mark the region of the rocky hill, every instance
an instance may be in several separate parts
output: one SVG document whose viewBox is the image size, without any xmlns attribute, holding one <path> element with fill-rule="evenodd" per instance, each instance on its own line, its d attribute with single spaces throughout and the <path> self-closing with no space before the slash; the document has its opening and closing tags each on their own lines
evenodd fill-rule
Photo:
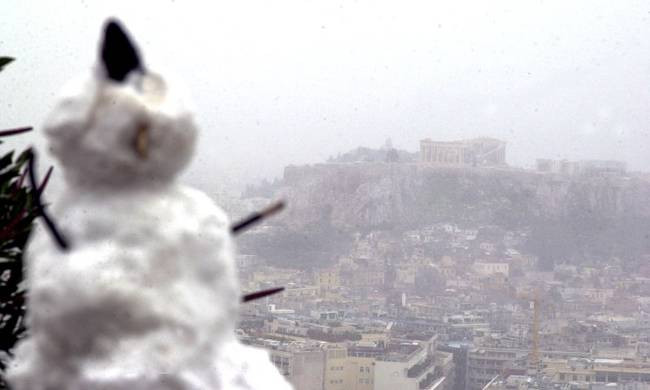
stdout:
<svg viewBox="0 0 650 390">
<path fill-rule="evenodd" d="M 310 263 L 326 263 L 347 246 L 355 233 L 379 230 L 400 232 L 442 222 L 471 227 L 494 225 L 511 230 L 527 231 L 529 235 L 525 248 L 539 257 L 543 267 L 559 262 L 598 262 L 617 257 L 633 264 L 650 252 L 650 182 L 639 176 L 607 175 L 559 175 L 512 169 L 427 167 L 416 163 L 376 163 L 335 163 L 286 167 L 283 179 L 274 184 L 274 197 L 286 198 L 290 207 L 275 223 L 274 233 L 264 241 L 269 254 L 276 253 L 279 260 L 301 259 Z"/>
</svg>

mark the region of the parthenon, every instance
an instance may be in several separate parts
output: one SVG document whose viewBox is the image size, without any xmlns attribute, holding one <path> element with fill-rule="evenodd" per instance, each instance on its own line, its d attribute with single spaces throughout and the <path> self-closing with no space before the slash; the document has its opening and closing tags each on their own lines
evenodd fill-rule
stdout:
<svg viewBox="0 0 650 390">
<path fill-rule="evenodd" d="M 452 141 L 434 141 L 428 138 L 420 141 L 420 162 L 429 164 L 451 166 L 501 166 L 506 165 L 505 156 L 506 142 L 492 138 L 478 138 L 466 140 Z"/>
</svg>

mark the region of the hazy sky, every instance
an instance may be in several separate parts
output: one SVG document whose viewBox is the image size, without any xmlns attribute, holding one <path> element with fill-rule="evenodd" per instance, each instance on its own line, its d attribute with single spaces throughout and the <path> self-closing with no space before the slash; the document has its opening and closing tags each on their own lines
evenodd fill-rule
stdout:
<svg viewBox="0 0 650 390">
<path fill-rule="evenodd" d="M 226 181 L 238 182 L 279 175 L 286 164 L 316 162 L 359 145 L 378 147 L 390 136 L 396 147 L 416 151 L 421 138 L 446 140 L 489 135 L 508 140 L 507 161 L 516 166 L 531 166 L 538 157 L 580 159 L 624 159 L 633 170 L 650 170 L 650 2 L 626 0 L 494 1 L 240 1 L 201 2 L 181 1 L 0 1 L 0 54 L 18 57 L 0 76 L 0 128 L 41 124 L 62 84 L 94 63 L 101 25 L 108 15 L 121 18 L 137 42 L 150 69 L 163 67 L 184 78 L 191 91 L 202 132 L 198 154 L 185 179 L 212 192 Z M 5 148 L 32 142 L 43 148 L 39 134 L 4 144 Z"/>
</svg>

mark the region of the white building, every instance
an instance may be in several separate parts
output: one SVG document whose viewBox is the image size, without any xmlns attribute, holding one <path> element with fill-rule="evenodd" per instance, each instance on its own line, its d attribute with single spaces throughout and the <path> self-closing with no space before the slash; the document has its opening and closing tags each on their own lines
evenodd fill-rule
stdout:
<svg viewBox="0 0 650 390">
<path fill-rule="evenodd" d="M 440 387 L 445 381 L 444 377 L 436 373 L 436 361 L 434 353 L 435 345 L 433 337 L 431 340 L 419 343 L 411 341 L 392 345 L 385 354 L 377 359 L 375 363 L 375 390 L 429 390 Z"/>
<path fill-rule="evenodd" d="M 509 276 L 509 263 L 484 262 L 478 262 L 473 264 L 473 268 L 476 273 L 482 276 L 492 276 L 499 273 L 507 277 Z"/>
</svg>

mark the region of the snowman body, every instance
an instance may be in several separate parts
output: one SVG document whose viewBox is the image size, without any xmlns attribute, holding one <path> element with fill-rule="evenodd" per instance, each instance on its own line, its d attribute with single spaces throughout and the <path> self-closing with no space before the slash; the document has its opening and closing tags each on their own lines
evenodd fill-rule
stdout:
<svg viewBox="0 0 650 390">
<path fill-rule="evenodd" d="M 14 390 L 50 390 L 139 389 L 143 390 L 290 389 L 288 385 L 269 360 L 265 352 L 241 345 L 234 336 L 240 297 L 232 249 L 228 218 L 205 194 L 177 183 L 174 179 L 190 160 L 197 131 L 184 99 L 175 86 L 159 75 L 133 66 L 117 81 L 104 57 L 104 63 L 67 89 L 45 125 L 51 151 L 63 167 L 67 187 L 53 203 L 52 214 L 72 247 L 64 252 L 43 232 L 37 229 L 26 253 L 29 336 L 19 343 L 7 376 Z M 115 22 L 107 26 L 104 48 L 126 37 Z"/>
</svg>

